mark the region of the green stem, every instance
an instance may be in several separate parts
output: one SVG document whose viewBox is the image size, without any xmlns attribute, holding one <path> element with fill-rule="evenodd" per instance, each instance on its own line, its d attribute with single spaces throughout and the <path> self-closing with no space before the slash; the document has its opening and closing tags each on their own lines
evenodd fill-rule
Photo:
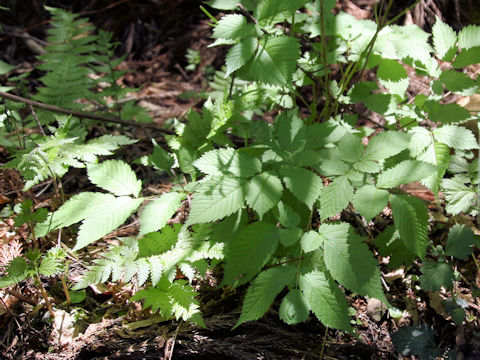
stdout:
<svg viewBox="0 0 480 360">
<path fill-rule="evenodd" d="M 218 22 L 218 20 L 211 14 L 210 13 L 206 8 L 201 5 L 200 4 L 200 8 L 205 15 L 211 20 L 212 20 L 214 24 L 217 24 Z"/>
<path fill-rule="evenodd" d="M 321 38 L 322 44 L 322 60 L 325 70 L 324 77 L 326 96 L 325 108 L 329 109 L 331 101 L 330 82 L 330 78 L 328 70 L 327 57 L 327 41 L 325 32 L 326 32 L 325 27 L 324 0 L 321 0 L 321 9 L 320 16 L 322 36 Z"/>
</svg>

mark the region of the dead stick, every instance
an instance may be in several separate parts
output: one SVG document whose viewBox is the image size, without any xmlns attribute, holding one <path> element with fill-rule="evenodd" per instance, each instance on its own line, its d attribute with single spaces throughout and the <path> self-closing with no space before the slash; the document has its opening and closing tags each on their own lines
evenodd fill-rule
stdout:
<svg viewBox="0 0 480 360">
<path fill-rule="evenodd" d="M 128 126 L 143 128 L 148 128 L 157 130 L 161 132 L 168 133 L 170 134 L 171 132 L 167 130 L 159 128 L 156 124 L 141 124 L 133 122 L 122 120 L 118 118 L 112 118 L 99 115 L 85 113 L 80 111 L 70 110 L 61 108 L 56 106 L 50 105 L 35 101 L 31 100 L 18 96 L 0 91 L 0 97 L 11 100 L 11 101 L 20 102 L 36 107 L 46 110 L 58 113 L 84 118 L 106 122 L 116 123 Z"/>
</svg>

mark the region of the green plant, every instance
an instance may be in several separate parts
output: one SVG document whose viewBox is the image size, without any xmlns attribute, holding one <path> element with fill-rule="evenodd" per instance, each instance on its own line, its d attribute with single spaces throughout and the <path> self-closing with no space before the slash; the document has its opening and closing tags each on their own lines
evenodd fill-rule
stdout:
<svg viewBox="0 0 480 360">
<path fill-rule="evenodd" d="M 429 246 L 430 218 L 426 202 L 402 190 L 401 186 L 418 180 L 437 196 L 443 191 L 447 213 L 478 215 L 478 144 L 473 132 L 462 124 L 477 117 L 461 106 L 444 101 L 449 93 L 464 95 L 478 93 L 478 78 L 471 78 L 459 69 L 479 62 L 480 28 L 472 25 L 457 34 L 438 18 L 431 36 L 416 26 L 392 25 L 402 14 L 388 21 L 388 11 L 394 1 L 387 1 L 387 12 L 381 15 L 375 6 L 376 21 L 358 20 L 346 13 L 332 14 L 335 1 L 241 1 L 209 1 L 210 6 L 222 10 L 237 10 L 214 21 L 213 46 L 229 45 L 224 69 L 216 74 L 212 93 L 200 112 L 190 111 L 185 122 L 174 122 L 175 134 L 166 136 L 167 150 L 154 142 L 154 153 L 137 162 L 169 173 L 177 168 L 192 181 L 175 187 L 170 193 L 148 199 L 141 197 L 142 184 L 128 164 L 120 160 L 82 161 L 91 183 L 108 192 L 83 192 L 70 198 L 35 229 L 37 236 L 81 222 L 73 251 L 89 246 L 121 225 L 138 210 L 141 227 L 137 238 L 122 239 L 122 244 L 109 249 L 88 269 L 77 288 L 104 281 L 134 281 L 147 287 L 134 295 L 166 317 L 171 315 L 203 325 L 193 286 L 175 276 L 177 266 L 190 281 L 222 262 L 223 270 L 221 286 L 236 287 L 248 285 L 241 314 L 235 326 L 261 318 L 278 298 L 280 302 L 279 317 L 289 325 L 305 321 L 311 312 L 327 327 L 353 332 L 346 294 L 373 297 L 392 307 L 382 288 L 380 269 L 373 250 L 391 259 L 389 266 L 411 265 L 416 258 L 423 262 L 420 286 L 426 291 L 452 287 L 455 276 L 447 256 L 457 257 L 472 253 L 472 235 L 459 225 L 452 226 L 444 254 L 443 247 Z M 410 79 L 406 66 L 430 81 L 429 94 L 408 94 Z M 366 224 L 376 219 L 387 206 L 392 210 L 393 223 L 375 237 Z M 369 118 L 375 129 L 360 125 L 356 103 L 381 116 L 382 123 Z M 170 227 L 167 223 L 182 205 L 190 206 L 187 223 Z M 376 72 L 377 81 L 362 81 L 365 71 Z M 468 246 L 455 235 L 459 232 L 468 232 Z M 431 333 L 425 328 L 428 338 L 427 347 L 431 345 Z M 438 59 L 449 65 L 440 69 Z M 60 158 L 60 165 L 74 166 Z"/>
</svg>

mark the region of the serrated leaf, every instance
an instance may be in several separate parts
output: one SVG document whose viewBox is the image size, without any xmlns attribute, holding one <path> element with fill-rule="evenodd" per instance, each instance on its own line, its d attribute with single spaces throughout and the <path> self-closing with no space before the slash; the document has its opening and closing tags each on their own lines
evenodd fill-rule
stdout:
<svg viewBox="0 0 480 360">
<path fill-rule="evenodd" d="M 320 213 L 322 220 L 340 213 L 344 209 L 348 206 L 349 202 L 353 199 L 353 194 L 354 190 L 352 186 L 348 180 L 344 175 L 340 177 L 335 179 L 330 185 L 323 189 L 320 195 Z"/>
<path fill-rule="evenodd" d="M 441 291 L 442 286 L 449 290 L 453 289 L 453 282 L 455 279 L 453 271 L 450 265 L 444 262 L 425 262 L 421 269 L 422 273 L 419 279 L 421 288 L 425 291 Z"/>
<path fill-rule="evenodd" d="M 342 161 L 353 163 L 359 160 L 363 154 L 364 146 L 362 143 L 361 139 L 357 136 L 351 133 L 346 133 L 337 145 L 340 157 Z"/>
<path fill-rule="evenodd" d="M 278 204 L 276 208 L 274 208 L 274 213 L 281 225 L 287 228 L 293 228 L 299 225 L 301 220 L 301 216 L 291 207 L 281 201 Z"/>
<path fill-rule="evenodd" d="M 280 306 L 279 311 L 279 317 L 286 323 L 290 325 L 297 324 L 303 322 L 308 318 L 309 312 L 309 306 L 308 302 L 302 292 L 298 289 L 292 289 L 283 299 Z"/>
<path fill-rule="evenodd" d="M 381 59 L 377 74 L 380 82 L 390 93 L 399 95 L 403 98 L 407 89 L 409 85 L 409 79 L 407 73 L 405 69 L 400 63 L 395 60 L 389 59 Z"/>
<path fill-rule="evenodd" d="M 248 37 L 243 39 L 232 47 L 229 50 L 226 56 L 226 65 L 227 69 L 225 73 L 225 78 L 234 72 L 242 67 L 248 62 L 255 52 L 258 45 L 258 40 L 253 37 Z"/>
<path fill-rule="evenodd" d="M 436 101 L 427 101 L 425 104 L 424 109 L 428 114 L 431 121 L 437 122 L 441 122 L 445 124 L 456 122 L 460 122 L 466 120 L 470 117 L 470 113 L 464 108 L 455 103 L 445 104 L 441 104 Z"/>
<path fill-rule="evenodd" d="M 470 25 L 463 28 L 458 35 L 458 43 L 460 48 L 465 49 L 471 49 L 469 48 L 480 46 L 480 27 L 475 25 Z"/>
<path fill-rule="evenodd" d="M 17 66 L 11 65 L 1 60 L 0 61 L 0 75 L 4 75 L 8 73 L 14 69 L 18 67 Z"/>
<path fill-rule="evenodd" d="M 428 325 L 424 324 L 418 327 L 410 326 L 401 327 L 397 332 L 392 335 L 392 340 L 395 346 L 400 353 L 405 356 L 410 354 L 416 356 L 420 359 L 430 360 L 437 359 L 441 354 L 438 346 L 435 341 L 435 331 L 431 329 Z"/>
<path fill-rule="evenodd" d="M 479 62 L 480 54 L 480 46 L 476 46 L 463 51 L 459 54 L 456 57 L 452 65 L 454 67 L 452 68 L 460 69 L 473 64 L 477 64 Z"/>
<path fill-rule="evenodd" d="M 237 8 L 238 0 L 210 0 L 206 2 L 210 7 L 221 10 L 233 10 Z"/>
<path fill-rule="evenodd" d="M 429 218 L 427 209 L 421 200 L 415 197 L 402 195 L 395 195 L 390 197 L 390 202 L 393 214 L 395 227 L 398 231 L 401 239 L 410 251 L 423 259 L 425 256 L 428 238 L 428 220 Z"/>
<path fill-rule="evenodd" d="M 404 264 L 405 265 L 410 265 L 417 256 L 408 249 L 400 238 L 398 231 L 396 230 L 394 226 L 389 226 L 373 241 L 378 248 L 379 254 L 384 257 L 390 257 L 389 261 L 387 266 L 394 269 L 399 267 Z"/>
<path fill-rule="evenodd" d="M 181 205 L 181 201 L 184 199 L 185 195 L 175 192 L 172 192 L 163 194 L 157 199 L 147 204 L 140 215 L 140 229 L 139 234 L 140 236 L 154 231 L 157 231 L 163 228 Z"/>
<path fill-rule="evenodd" d="M 447 213 L 454 215 L 458 214 L 461 212 L 468 212 L 471 207 L 477 202 L 478 196 L 472 186 L 466 186 L 457 176 L 450 179 L 443 179 L 442 182 L 443 191 L 445 196 L 446 204 L 446 209 Z"/>
<path fill-rule="evenodd" d="M 445 125 L 434 130 L 433 133 L 436 139 L 440 142 L 445 144 L 454 149 L 459 150 L 466 150 L 477 149 L 478 145 L 474 135 L 469 129 L 462 127 L 454 125 Z"/>
<path fill-rule="evenodd" d="M 149 287 L 149 288 L 141 290 L 135 293 L 133 297 L 132 296 L 132 301 L 139 301 L 145 298 L 144 307 L 145 308 L 151 307 L 153 311 L 159 311 L 162 316 L 167 317 L 171 315 L 173 308 L 170 298 L 165 290 Z"/>
<path fill-rule="evenodd" d="M 446 144 L 435 141 L 434 144 L 429 146 L 423 155 L 419 157 L 419 160 L 425 161 L 436 165 L 437 169 L 433 174 L 428 177 L 421 180 L 422 185 L 426 186 L 430 189 L 436 194 L 438 194 L 440 184 L 447 169 L 450 161 L 450 148 Z"/>
<path fill-rule="evenodd" d="M 110 202 L 115 197 L 110 194 L 87 192 L 83 192 L 74 196 L 67 201 L 58 209 L 44 222 L 36 226 L 35 230 L 37 236 L 44 236 L 50 231 L 69 226 L 85 219 L 91 214 L 96 214 L 100 217 L 102 216 L 101 212 L 96 210 L 96 206 L 99 206 L 105 202 Z"/>
<path fill-rule="evenodd" d="M 302 229 L 299 228 L 285 229 L 280 228 L 276 231 L 278 231 L 278 235 L 280 243 L 284 246 L 287 247 L 295 245 L 300 239 L 302 235 Z"/>
<path fill-rule="evenodd" d="M 305 233 L 304 233 L 300 241 L 302 250 L 306 253 L 317 250 L 319 248 L 323 245 L 324 238 L 323 240 L 323 238 L 318 232 L 311 230 Z"/>
<path fill-rule="evenodd" d="M 14 285 L 24 280 L 27 276 L 27 271 L 28 265 L 26 260 L 22 257 L 17 257 L 10 261 L 7 268 L 5 272 L 8 275 L 0 277 L 0 289 L 2 289 L 9 286 Z"/>
<path fill-rule="evenodd" d="M 106 199 L 100 204 L 89 204 L 90 210 L 87 217 L 82 223 L 79 230 L 76 244 L 72 251 L 78 250 L 101 238 L 117 228 L 124 223 L 127 219 L 140 205 L 143 201 L 143 199 L 134 199 L 125 196 L 121 197 L 117 197 L 111 196 L 110 198 Z"/>
<path fill-rule="evenodd" d="M 442 22 L 440 18 L 437 15 L 435 24 L 432 28 L 433 42 L 435 51 L 439 59 L 445 61 L 450 62 L 455 54 L 457 49 L 456 48 L 457 36 L 454 30 L 448 25 Z"/>
<path fill-rule="evenodd" d="M 287 11 L 292 12 L 297 10 L 303 6 L 309 0 L 291 0 L 287 1 L 267 0 L 262 0 L 257 6 L 255 13 L 258 20 L 260 20 L 271 17 L 282 12 Z"/>
<path fill-rule="evenodd" d="M 354 233 L 348 223 L 340 223 L 338 224 L 322 224 L 319 229 L 319 234 L 324 237 L 324 261 L 333 278 L 348 289 L 362 295 L 367 295 L 378 299 L 387 304 L 388 304 L 382 289 L 380 274 L 377 262 L 368 248 L 367 244 L 363 242 L 362 238 Z M 363 271 L 357 271 L 360 267 Z"/>
<path fill-rule="evenodd" d="M 136 197 L 138 196 L 141 190 L 141 181 L 137 179 L 136 175 L 128 164 L 120 160 L 108 160 L 96 165 L 89 165 L 87 168 L 88 177 L 91 182 L 99 187 L 112 193 L 118 196 L 132 195 Z"/>
<path fill-rule="evenodd" d="M 370 160 L 363 158 L 358 161 L 352 164 L 354 169 L 364 173 L 374 174 L 379 172 L 383 169 L 384 163 L 382 160 L 378 161 Z M 336 160 L 332 160 L 333 163 Z"/>
<path fill-rule="evenodd" d="M 214 178 L 203 185 L 200 192 L 195 194 L 193 199 L 189 216 L 187 223 L 190 225 L 200 223 L 209 222 L 221 219 L 239 210 L 243 205 L 245 201 L 246 183 L 245 179 L 238 179 L 226 177 Z"/>
<path fill-rule="evenodd" d="M 225 243 L 224 251 L 225 255 L 225 269 L 222 284 L 232 284 L 236 282 L 240 285 L 245 283 L 255 276 L 270 258 L 276 249 L 278 245 L 279 240 L 277 228 L 272 224 L 263 222 L 255 222 L 243 228 L 233 239 Z"/>
<path fill-rule="evenodd" d="M 406 160 L 401 162 L 393 168 L 388 169 L 378 176 L 377 183 L 377 188 L 390 188 L 420 180 L 429 176 L 436 170 L 435 166 L 420 161 L 412 160 Z"/>
<path fill-rule="evenodd" d="M 449 256 L 453 256 L 461 260 L 466 258 L 472 254 L 473 250 L 473 246 L 475 243 L 474 232 L 463 224 L 455 224 L 449 231 L 445 252 Z"/>
<path fill-rule="evenodd" d="M 376 135 L 370 139 L 365 152 L 364 158 L 370 160 L 381 160 L 386 159 L 399 153 L 406 149 L 408 147 L 410 140 L 410 136 L 409 134 L 392 131 L 386 131 Z"/>
<path fill-rule="evenodd" d="M 160 146 L 152 138 L 153 147 L 153 151 L 151 157 L 150 155 L 150 160 L 153 166 L 159 170 L 166 171 L 170 170 L 174 165 L 175 161 L 174 157 Z"/>
<path fill-rule="evenodd" d="M 159 256 L 152 256 L 148 258 L 148 260 L 150 267 L 152 286 L 156 286 L 160 280 L 163 273 L 164 268 Z"/>
<path fill-rule="evenodd" d="M 249 177 L 261 171 L 261 164 L 260 160 L 249 155 L 244 152 L 236 151 L 232 148 L 223 148 L 209 151 L 204 154 L 192 164 L 203 173 L 214 176 L 224 176 Z"/>
<path fill-rule="evenodd" d="M 248 23 L 246 18 L 242 15 L 238 14 L 230 14 L 222 17 L 218 22 L 215 27 L 213 31 L 212 37 L 216 39 L 222 38 L 223 39 L 240 39 L 245 37 L 249 37 L 257 35 L 257 32 L 254 24 Z"/>
<path fill-rule="evenodd" d="M 177 241 L 178 234 L 180 231 L 180 224 L 173 224 L 173 226 L 165 226 L 161 232 L 153 232 L 149 233 L 137 240 L 138 244 L 138 251 L 137 258 L 141 258 L 148 257 L 155 255 L 159 255 L 169 250 L 171 250 Z"/>
<path fill-rule="evenodd" d="M 234 329 L 244 322 L 256 320 L 263 316 L 267 311 L 273 302 L 275 298 L 288 284 L 294 280 L 296 273 L 296 268 L 290 265 L 279 266 L 268 269 L 260 273 L 256 279 L 252 283 L 247 291 L 243 304 L 241 316 L 233 328 Z"/>
<path fill-rule="evenodd" d="M 264 83 L 275 85 L 288 86 L 291 82 L 292 76 L 296 69 L 297 61 L 300 55 L 299 50 L 299 43 L 294 37 L 278 36 L 276 37 L 266 37 L 259 42 L 258 49 L 253 59 L 249 62 L 247 66 L 242 68 L 246 70 L 242 75 L 249 80 L 258 81 Z"/>
<path fill-rule="evenodd" d="M 282 195 L 283 187 L 280 179 L 272 174 L 265 172 L 252 178 L 247 185 L 247 190 L 246 201 L 249 206 L 258 213 L 260 220 L 265 213 L 278 203 Z"/>
<path fill-rule="evenodd" d="M 341 330 L 351 331 L 350 319 L 348 315 L 348 304 L 344 295 L 334 281 L 324 273 L 320 271 L 314 271 L 300 276 L 299 281 L 299 286 L 308 302 L 312 311 L 319 320 L 326 326 Z"/>
<path fill-rule="evenodd" d="M 388 204 L 388 198 L 389 194 L 388 191 L 379 189 L 372 185 L 366 185 L 361 188 L 357 190 L 353 198 L 353 204 L 358 212 L 368 221 L 370 220 L 380 213 Z"/>
<path fill-rule="evenodd" d="M 299 117 L 297 108 L 280 114 L 276 119 L 278 144 L 279 144 L 281 148 L 290 152 L 296 152 L 300 151 L 305 147 L 306 141 L 306 127 L 303 120 Z"/>
<path fill-rule="evenodd" d="M 475 94 L 478 87 L 473 79 L 464 73 L 453 70 L 446 70 L 440 75 L 439 80 L 443 82 L 446 88 L 453 93 L 464 95 L 471 95 Z"/>
<path fill-rule="evenodd" d="M 286 186 L 293 194 L 296 198 L 307 205 L 311 209 L 314 203 L 318 198 L 322 190 L 323 184 L 321 178 L 311 171 L 302 168 L 290 167 L 284 167 L 279 171 L 283 177 Z"/>
</svg>

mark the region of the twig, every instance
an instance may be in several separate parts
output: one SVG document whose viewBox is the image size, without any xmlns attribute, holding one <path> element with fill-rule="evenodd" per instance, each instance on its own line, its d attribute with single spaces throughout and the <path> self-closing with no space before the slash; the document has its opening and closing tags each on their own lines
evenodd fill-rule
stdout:
<svg viewBox="0 0 480 360">
<path fill-rule="evenodd" d="M 168 130 L 159 128 L 156 124 L 143 124 L 127 121 L 117 118 L 112 118 L 99 115 L 85 113 L 80 111 L 70 110 L 61 108 L 56 106 L 50 105 L 35 101 L 31 100 L 18 96 L 0 91 L 0 97 L 16 102 L 21 102 L 42 109 L 62 114 L 76 116 L 74 117 L 86 118 L 99 121 L 115 123 L 123 125 L 137 127 L 142 129 L 147 128 L 154 129 L 161 132 L 172 134 L 172 132 Z"/>
<path fill-rule="evenodd" d="M 241 3 L 237 3 L 236 5 L 239 9 L 239 12 L 243 15 L 251 22 L 255 24 L 258 24 L 257 18 L 256 20 L 246 9 Z"/>
<path fill-rule="evenodd" d="M 33 107 L 30 103 L 29 105 L 32 115 L 34 118 L 43 136 L 47 136 L 46 135 L 43 128 Z"/>
<path fill-rule="evenodd" d="M 33 299 L 26 296 L 14 290 L 8 289 L 6 290 L 7 294 L 8 294 L 17 298 L 20 300 L 33 306 L 37 306 L 37 302 Z"/>
</svg>

